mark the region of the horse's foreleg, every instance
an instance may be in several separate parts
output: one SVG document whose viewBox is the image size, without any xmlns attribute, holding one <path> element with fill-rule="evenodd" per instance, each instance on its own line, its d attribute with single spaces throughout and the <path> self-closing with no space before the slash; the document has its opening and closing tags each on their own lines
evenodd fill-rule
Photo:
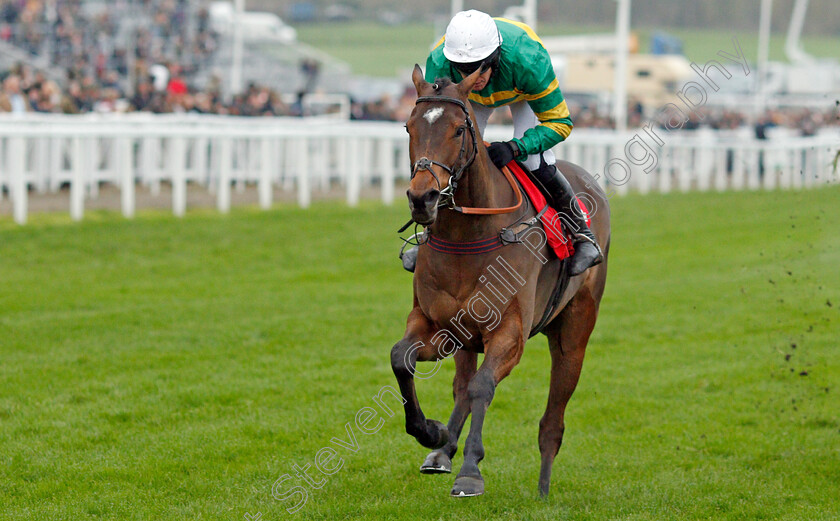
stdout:
<svg viewBox="0 0 840 521">
<path fill-rule="evenodd" d="M 469 432 L 464 449 L 464 462 L 454 483 L 451 495 L 457 497 L 477 496 L 484 493 L 484 482 L 477 464 L 484 458 L 482 431 L 486 412 L 492 400 L 498 383 L 509 374 L 521 358 L 525 342 L 521 319 L 516 316 L 501 324 L 485 342 L 485 356 L 481 366 L 468 384 L 468 396 L 472 418 Z"/>
<path fill-rule="evenodd" d="M 477 353 L 459 350 L 454 355 L 456 369 L 453 384 L 454 407 L 447 425 L 449 433 L 449 441 L 445 446 L 430 453 L 426 458 L 420 469 L 422 473 L 451 473 L 451 460 L 457 452 L 459 437 L 470 411 L 470 403 L 468 393 L 468 385 L 471 379 L 476 372 L 477 364 Z"/>
<path fill-rule="evenodd" d="M 552 361 L 548 402 L 545 413 L 540 422 L 539 431 L 539 446 L 541 454 L 541 468 L 539 482 L 540 495 L 548 495 L 553 461 L 561 446 L 565 427 L 564 420 L 565 408 L 575 389 L 579 379 L 587 343 L 595 324 L 599 305 L 585 288 L 569 304 L 546 332 L 549 339 L 550 352 Z"/>
<path fill-rule="evenodd" d="M 440 421 L 426 419 L 419 404 L 416 393 L 414 379 L 416 372 L 416 362 L 421 361 L 435 361 L 443 358 L 435 346 L 428 342 L 431 325 L 416 309 L 409 315 L 408 326 L 404 338 L 392 347 L 391 354 L 391 364 L 403 397 L 405 401 L 404 405 L 406 420 L 406 432 L 415 437 L 420 444 L 428 448 L 437 449 L 445 445 L 449 437 L 447 429 Z"/>
</svg>

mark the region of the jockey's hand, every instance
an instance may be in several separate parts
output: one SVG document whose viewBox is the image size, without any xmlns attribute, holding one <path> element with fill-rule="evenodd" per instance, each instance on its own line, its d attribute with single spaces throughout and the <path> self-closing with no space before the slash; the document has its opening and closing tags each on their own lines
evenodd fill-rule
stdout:
<svg viewBox="0 0 840 521">
<path fill-rule="evenodd" d="M 518 148 L 514 142 L 492 142 L 487 148 L 487 150 L 491 160 L 497 168 L 501 169 L 517 157 Z"/>
</svg>

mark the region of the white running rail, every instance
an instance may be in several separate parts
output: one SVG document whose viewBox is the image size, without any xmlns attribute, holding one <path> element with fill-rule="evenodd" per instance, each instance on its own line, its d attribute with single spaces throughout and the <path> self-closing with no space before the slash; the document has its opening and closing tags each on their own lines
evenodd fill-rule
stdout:
<svg viewBox="0 0 840 521">
<path fill-rule="evenodd" d="M 188 188 L 214 192 L 219 211 L 229 211 L 232 187 L 257 186 L 260 207 L 271 208 L 274 188 L 295 192 L 299 206 L 308 207 L 313 192 L 338 184 L 344 188 L 348 205 L 358 204 L 363 188 L 377 187 L 385 205 L 394 202 L 396 181 L 409 178 L 408 138 L 401 123 L 346 121 L 316 118 L 245 118 L 187 115 L 88 115 L 79 116 L 37 115 L 0 117 L 0 193 L 11 197 L 13 219 L 22 225 L 27 221 L 29 192 L 55 191 L 69 185 L 71 218 L 83 219 L 85 200 L 97 196 L 100 185 L 111 184 L 120 188 L 122 213 L 129 218 L 135 213 L 135 189 L 139 182 L 158 194 L 162 182 L 171 185 L 173 214 L 180 216 L 186 212 Z M 783 129 L 763 142 L 751 138 L 749 130 L 733 131 L 656 132 L 664 146 L 653 146 L 644 154 L 639 146 L 630 150 L 644 167 L 628 161 L 626 147 L 638 135 L 652 143 L 649 135 L 577 128 L 569 141 L 555 148 L 558 157 L 583 165 L 611 193 L 623 194 L 629 192 L 801 188 L 838 181 L 831 164 L 840 145 L 840 134 L 833 132 L 810 138 L 790 137 Z M 487 140 L 510 139 L 511 128 L 489 127 Z M 622 160 L 629 168 L 609 163 L 614 157 Z"/>
</svg>

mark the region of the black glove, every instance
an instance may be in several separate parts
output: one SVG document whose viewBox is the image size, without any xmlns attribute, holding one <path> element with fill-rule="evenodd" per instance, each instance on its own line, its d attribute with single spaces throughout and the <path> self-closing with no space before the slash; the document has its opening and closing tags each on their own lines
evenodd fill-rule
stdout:
<svg viewBox="0 0 840 521">
<path fill-rule="evenodd" d="M 487 148 L 487 150 L 491 160 L 497 168 L 501 169 L 517 157 L 518 148 L 514 142 L 492 142 Z"/>
</svg>

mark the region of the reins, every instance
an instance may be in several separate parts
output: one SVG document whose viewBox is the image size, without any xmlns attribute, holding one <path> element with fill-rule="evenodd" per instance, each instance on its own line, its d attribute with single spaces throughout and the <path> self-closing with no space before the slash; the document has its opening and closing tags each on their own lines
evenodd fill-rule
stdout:
<svg viewBox="0 0 840 521">
<path fill-rule="evenodd" d="M 474 127 L 465 103 L 458 98 L 441 96 L 423 96 L 417 98 L 416 104 L 424 102 L 442 102 L 455 104 L 465 112 L 465 125 L 470 135 L 472 143 L 472 153 L 466 162 L 462 162 L 466 154 L 466 133 L 462 134 L 461 148 L 455 164 L 448 166 L 425 157 L 420 158 L 412 165 L 411 180 L 415 177 L 418 171 L 425 170 L 429 171 L 436 181 L 440 189 L 441 197 L 438 207 L 447 208 L 463 214 L 472 215 L 494 215 L 512 213 L 521 207 L 523 203 L 522 195 L 511 172 L 506 166 L 501 170 L 517 198 L 516 204 L 508 207 L 496 208 L 462 207 L 455 203 L 455 191 L 464 171 L 472 165 L 478 154 L 478 144 Z M 450 176 L 449 186 L 441 188 L 440 180 L 431 166 L 436 165 L 444 169 Z M 458 163 L 463 163 L 454 173 L 453 170 Z"/>
<path fill-rule="evenodd" d="M 517 198 L 516 204 L 512 206 L 500 208 L 456 207 L 451 208 L 464 214 L 483 215 L 488 215 L 512 213 L 521 207 L 523 203 L 522 194 L 517 185 L 509 168 L 506 165 L 501 171 L 507 180 L 512 189 L 515 193 Z"/>
</svg>

